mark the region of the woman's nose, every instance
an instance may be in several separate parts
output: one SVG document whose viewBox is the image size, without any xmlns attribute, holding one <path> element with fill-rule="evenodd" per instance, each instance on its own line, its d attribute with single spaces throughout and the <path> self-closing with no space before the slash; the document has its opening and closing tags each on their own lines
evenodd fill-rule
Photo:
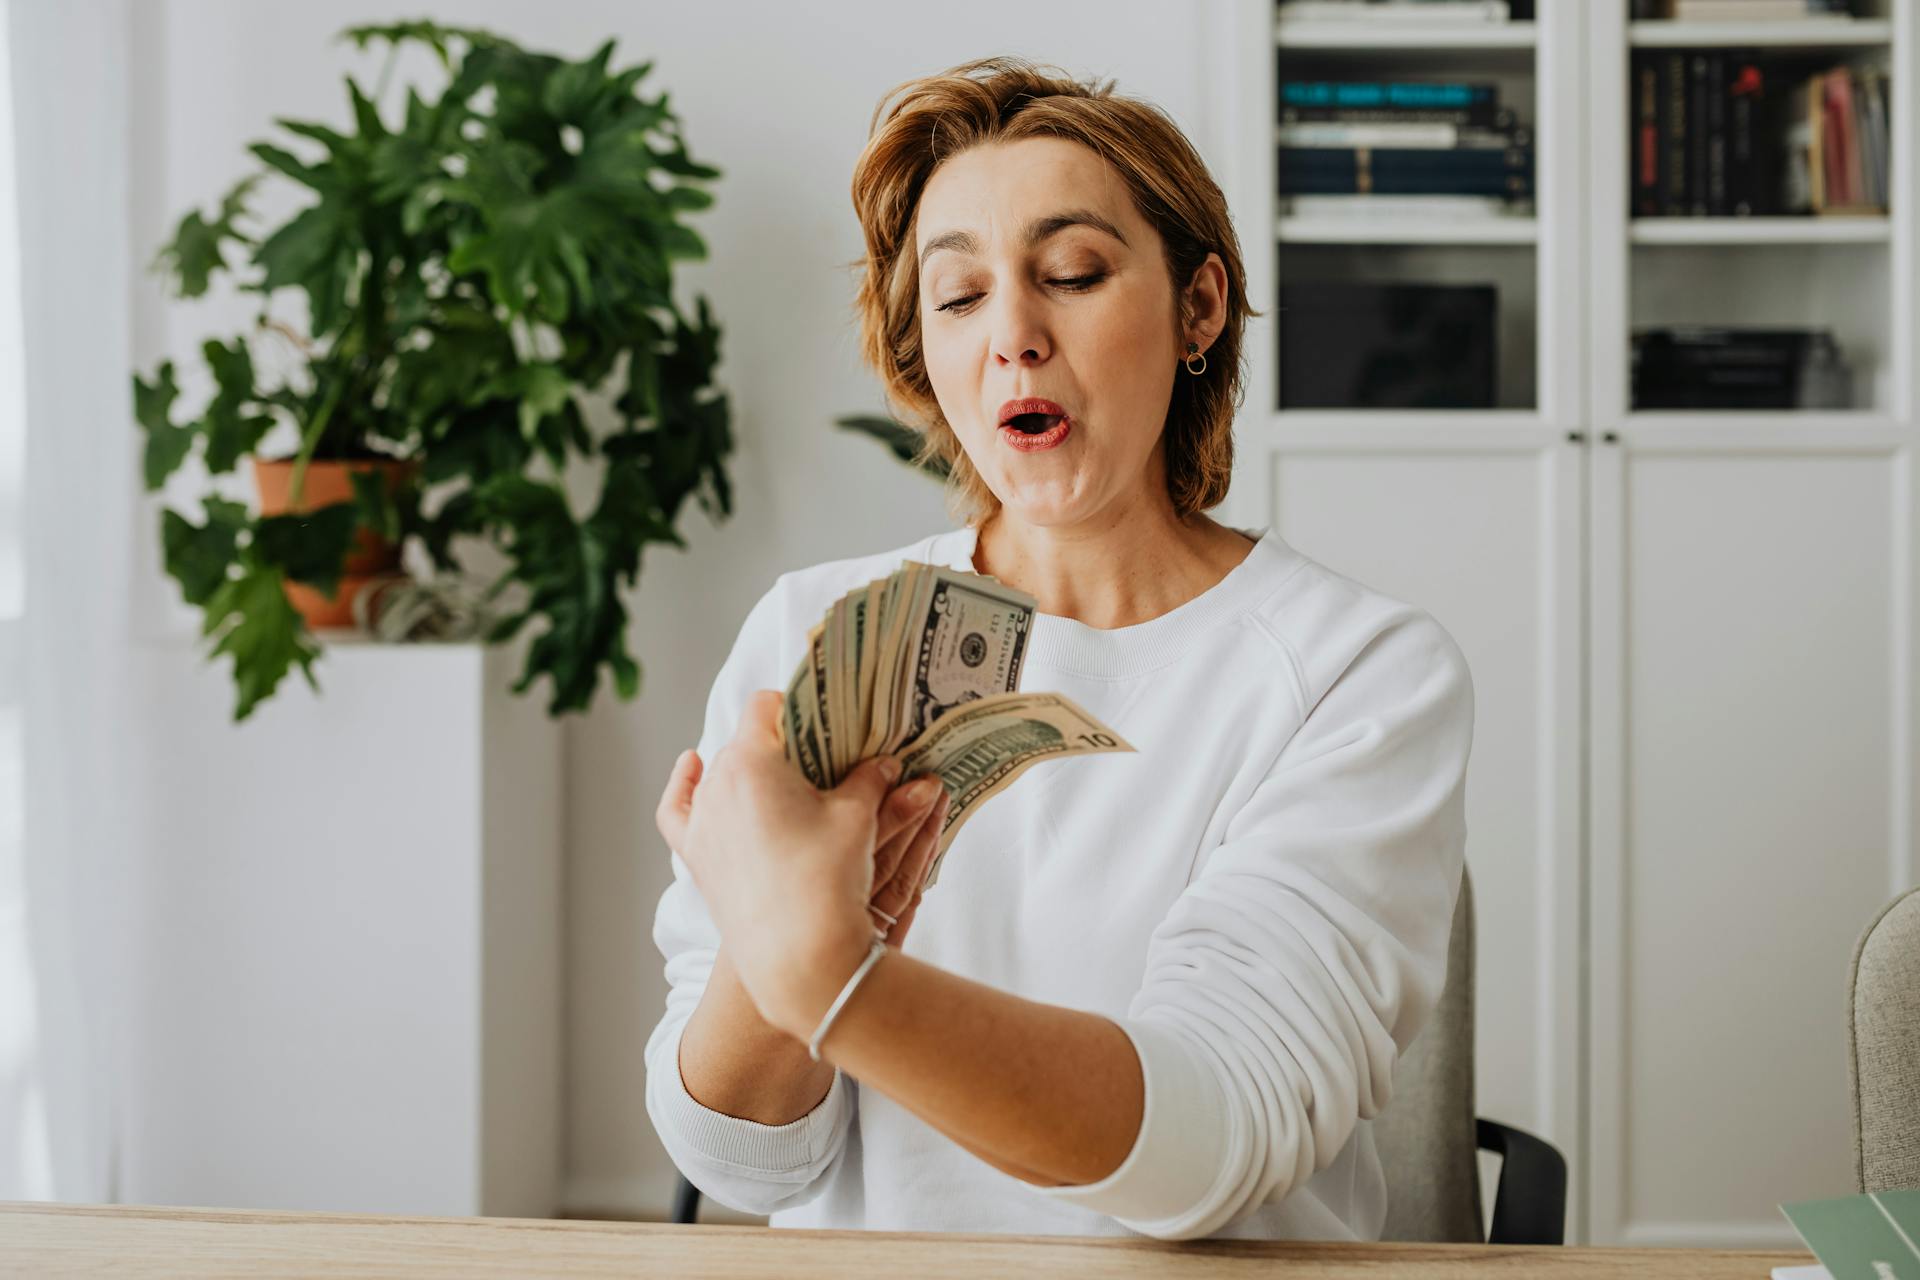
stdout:
<svg viewBox="0 0 1920 1280">
<path fill-rule="evenodd" d="M 994 336 L 991 347 L 994 358 L 1001 366 L 1041 363 L 1050 356 L 1050 339 L 1038 317 L 1036 307 L 1029 299 L 1013 297 L 999 302 L 999 312 L 994 321 Z"/>
</svg>

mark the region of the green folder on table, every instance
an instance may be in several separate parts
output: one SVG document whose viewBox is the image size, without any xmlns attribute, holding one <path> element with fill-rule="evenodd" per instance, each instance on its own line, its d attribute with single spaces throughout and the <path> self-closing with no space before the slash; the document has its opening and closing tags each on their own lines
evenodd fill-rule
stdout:
<svg viewBox="0 0 1920 1280">
<path fill-rule="evenodd" d="M 1834 1280 L 1920 1280 L 1920 1189 L 1908 1189 L 1781 1205 L 1782 1211 Z"/>
</svg>

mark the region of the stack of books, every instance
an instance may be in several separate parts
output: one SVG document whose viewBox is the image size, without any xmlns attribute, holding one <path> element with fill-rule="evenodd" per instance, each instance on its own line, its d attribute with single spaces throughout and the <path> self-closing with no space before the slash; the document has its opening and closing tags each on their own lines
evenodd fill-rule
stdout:
<svg viewBox="0 0 1920 1280">
<path fill-rule="evenodd" d="M 1629 101 L 1634 114 L 1630 180 L 1631 212 L 1637 216 L 1750 216 L 1885 212 L 1888 203 L 1890 90 L 1886 73 L 1870 68 L 1840 68 L 1808 76 L 1750 52 L 1713 50 L 1657 50 L 1635 55 Z"/>
<path fill-rule="evenodd" d="M 1412 81 L 1290 81 L 1281 82 L 1278 132 L 1278 190 L 1292 214 L 1365 213 L 1496 216 L 1528 211 L 1533 193 L 1532 134 L 1501 102 L 1495 84 Z"/>
<path fill-rule="evenodd" d="M 1501 22 L 1533 19 L 1533 0 L 1279 0 L 1278 15 L 1280 22 L 1364 22 L 1429 21 Z"/>
<path fill-rule="evenodd" d="M 1788 102 L 1787 161 L 1783 199 L 1788 211 L 1816 214 L 1884 214 L 1889 206 L 1889 108 L 1891 93 L 1887 74 L 1872 68 L 1836 68 L 1793 84 Z"/>
<path fill-rule="evenodd" d="M 1761 22 L 1847 19 L 1853 17 L 1853 0 L 1633 0 L 1631 15 L 1634 20 L 1722 21 Z"/>
<path fill-rule="evenodd" d="M 1633 335 L 1632 366 L 1633 401 L 1635 410 L 1708 410 L 1843 409 L 1851 406 L 1851 377 L 1830 331 L 1823 329 L 1775 329 L 1682 326 L 1635 331 Z"/>
</svg>

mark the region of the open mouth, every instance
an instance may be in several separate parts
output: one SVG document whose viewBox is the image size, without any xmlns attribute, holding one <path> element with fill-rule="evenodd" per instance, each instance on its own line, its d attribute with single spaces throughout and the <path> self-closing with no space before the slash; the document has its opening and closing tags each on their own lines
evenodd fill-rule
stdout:
<svg viewBox="0 0 1920 1280">
<path fill-rule="evenodd" d="M 1051 450 L 1065 441 L 1072 428 L 1072 421 L 1064 415 L 1054 414 L 1029 413 L 1011 417 L 999 428 L 1002 441 L 1017 451 L 1029 453 Z"/>
</svg>

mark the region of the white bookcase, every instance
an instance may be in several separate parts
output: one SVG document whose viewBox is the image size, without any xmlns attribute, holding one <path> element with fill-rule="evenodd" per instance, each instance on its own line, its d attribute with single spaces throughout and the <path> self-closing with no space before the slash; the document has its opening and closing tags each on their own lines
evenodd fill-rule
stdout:
<svg viewBox="0 0 1920 1280">
<path fill-rule="evenodd" d="M 1469 781 L 1469 850 L 1479 902 L 1479 1110 L 1546 1135 L 1569 1156 L 1571 1242 L 1733 1246 L 1793 1243 L 1778 1202 L 1852 1192 L 1841 991 L 1853 939 L 1882 900 L 1920 878 L 1911 801 L 1916 788 L 1915 499 L 1915 13 L 1903 0 L 1871 0 L 1864 18 L 1835 25 L 1628 22 L 1628 0 L 1537 0 L 1537 21 L 1496 25 L 1283 23 L 1272 0 L 1233 0 L 1215 9 L 1205 134 L 1236 215 L 1255 308 L 1231 522 L 1268 525 L 1330 567 L 1431 609 L 1464 646 L 1475 676 L 1478 721 Z M 1628 78 L 1634 48 L 1719 46 L 1882 66 L 1892 74 L 1890 217 L 1630 219 Z M 1491 78 L 1535 135 L 1534 215 L 1488 224 L 1286 216 L 1275 187 L 1278 78 Z M 1329 278 L 1496 283 L 1500 300 L 1498 408 L 1421 411 L 1279 410 L 1276 300 L 1291 273 Z M 1827 412 L 1636 412 L 1629 403 L 1630 333 L 1671 323 L 1830 325 L 1854 369 L 1855 409 Z"/>
</svg>

